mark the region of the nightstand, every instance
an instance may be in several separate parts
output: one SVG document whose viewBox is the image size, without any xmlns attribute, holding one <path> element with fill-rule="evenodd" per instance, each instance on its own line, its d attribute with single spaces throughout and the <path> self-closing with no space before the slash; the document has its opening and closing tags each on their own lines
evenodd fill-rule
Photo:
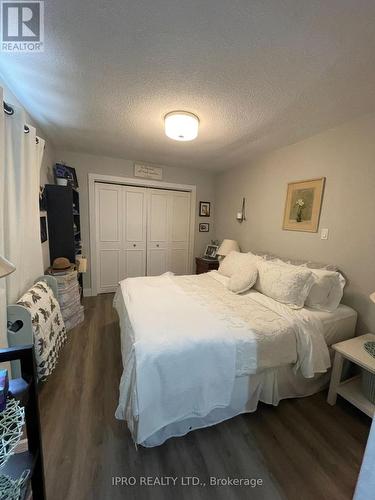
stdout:
<svg viewBox="0 0 375 500">
<path fill-rule="evenodd" d="M 363 346 L 366 341 L 375 340 L 375 334 L 367 334 L 334 344 L 332 347 L 335 351 L 335 355 L 327 401 L 331 405 L 336 404 L 337 395 L 339 395 L 351 403 L 373 419 L 375 411 L 375 405 L 365 397 L 362 391 L 360 375 L 358 375 L 342 382 L 341 377 L 344 359 L 351 361 L 363 369 L 375 374 L 375 360 L 370 354 L 366 352 Z"/>
<path fill-rule="evenodd" d="M 215 259 L 207 259 L 200 257 L 196 257 L 195 262 L 196 260 L 196 274 L 200 274 L 208 272 L 213 270 L 217 270 L 219 267 L 219 261 Z"/>
</svg>

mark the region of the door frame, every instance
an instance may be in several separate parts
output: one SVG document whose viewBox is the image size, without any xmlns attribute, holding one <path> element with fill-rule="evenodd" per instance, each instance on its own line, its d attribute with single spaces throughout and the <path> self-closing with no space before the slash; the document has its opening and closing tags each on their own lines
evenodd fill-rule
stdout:
<svg viewBox="0 0 375 500">
<path fill-rule="evenodd" d="M 91 275 L 91 295 L 95 297 L 98 293 L 98 282 L 96 273 L 97 269 L 97 257 L 95 231 L 96 214 L 95 207 L 95 183 L 100 182 L 110 184 L 115 184 L 151 188 L 189 192 L 191 193 L 190 219 L 189 238 L 188 259 L 190 263 L 190 272 L 193 273 L 194 265 L 193 259 L 195 239 L 195 224 L 196 202 L 196 185 L 180 184 L 153 180 L 114 176 L 101 174 L 89 173 L 88 176 L 89 200 L 89 223 L 90 259 L 89 263 Z"/>
</svg>

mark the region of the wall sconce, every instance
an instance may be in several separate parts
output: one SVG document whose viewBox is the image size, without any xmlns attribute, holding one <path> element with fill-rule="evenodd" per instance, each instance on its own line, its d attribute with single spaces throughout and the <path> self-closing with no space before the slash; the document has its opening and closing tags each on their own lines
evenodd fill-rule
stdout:
<svg viewBox="0 0 375 500">
<path fill-rule="evenodd" d="M 237 221 L 241 223 L 245 220 L 246 220 L 245 213 L 245 197 L 243 197 L 242 203 L 242 207 L 241 211 L 238 212 L 236 216 Z"/>
</svg>

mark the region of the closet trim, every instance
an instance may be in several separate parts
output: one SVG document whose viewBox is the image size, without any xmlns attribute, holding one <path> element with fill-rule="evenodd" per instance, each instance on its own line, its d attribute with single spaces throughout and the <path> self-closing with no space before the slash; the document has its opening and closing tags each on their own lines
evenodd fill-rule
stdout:
<svg viewBox="0 0 375 500">
<path fill-rule="evenodd" d="M 188 258 L 190 263 L 190 272 L 194 273 L 194 263 L 193 256 L 194 252 L 195 236 L 196 200 L 196 185 L 178 184 L 161 181 L 104 175 L 102 174 L 88 173 L 89 195 L 89 218 L 90 240 L 90 255 L 91 289 L 85 291 L 86 296 L 90 295 L 95 296 L 98 294 L 98 282 L 96 274 L 97 267 L 95 245 L 95 182 L 123 185 L 161 189 L 187 192 L 191 193 L 189 240 Z"/>
</svg>

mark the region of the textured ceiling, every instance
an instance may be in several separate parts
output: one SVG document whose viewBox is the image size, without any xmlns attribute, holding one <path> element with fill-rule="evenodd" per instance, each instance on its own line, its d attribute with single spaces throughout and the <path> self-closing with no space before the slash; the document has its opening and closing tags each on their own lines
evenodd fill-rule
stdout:
<svg viewBox="0 0 375 500">
<path fill-rule="evenodd" d="M 254 155 L 290 143 L 364 113 L 375 110 L 375 0 L 126 0 L 105 1 L 101 0 L 47 0 L 45 4 L 45 52 L 40 54 L 0 54 L 0 72 L 9 86 L 56 146 L 74 150 L 163 164 L 221 170 L 249 162 Z M 171 141 L 163 133 L 163 115 L 177 109 L 191 111 L 200 117 L 200 134 L 196 141 L 185 143 Z"/>
</svg>

